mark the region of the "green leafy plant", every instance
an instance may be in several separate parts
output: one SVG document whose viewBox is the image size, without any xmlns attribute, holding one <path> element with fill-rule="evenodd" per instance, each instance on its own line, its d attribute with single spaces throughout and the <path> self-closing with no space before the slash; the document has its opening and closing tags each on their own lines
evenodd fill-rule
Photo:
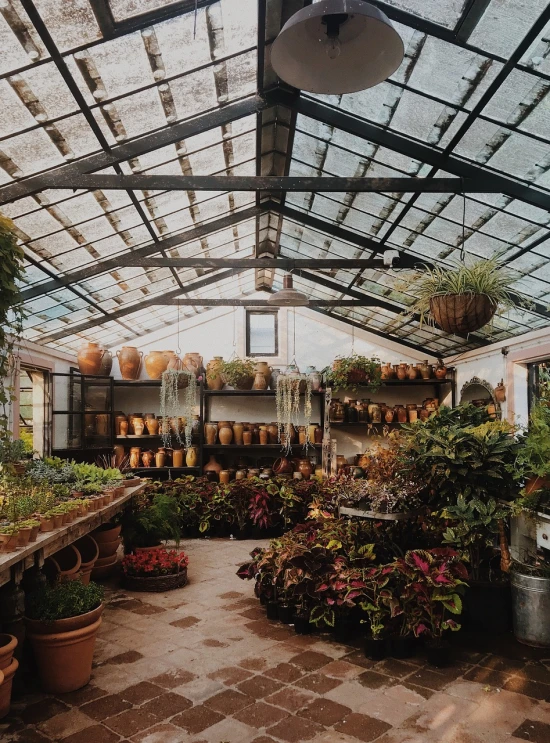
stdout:
<svg viewBox="0 0 550 743">
<path fill-rule="evenodd" d="M 522 468 L 524 475 L 529 478 L 544 478 L 550 474 L 550 407 L 542 401 L 537 401 L 533 406 L 529 418 L 529 424 L 527 432 L 520 439 L 520 447 L 518 451 L 517 465 Z M 534 490 L 538 484 L 534 483 Z"/>
<path fill-rule="evenodd" d="M 58 583 L 52 587 L 46 586 L 27 595 L 26 615 L 31 619 L 47 622 L 78 616 L 87 613 L 99 607 L 103 601 L 103 588 L 94 582 L 84 585 L 78 580 Z"/>
<path fill-rule="evenodd" d="M 122 521 L 125 549 L 130 552 L 134 547 L 150 547 L 158 545 L 162 540 L 173 540 L 179 543 L 181 533 L 179 525 L 179 508 L 176 500 L 166 494 L 158 493 L 151 500 L 137 498 L 131 510 L 123 516 Z"/>
<path fill-rule="evenodd" d="M 225 383 L 235 388 L 246 387 L 248 381 L 251 377 L 253 378 L 255 373 L 256 363 L 253 359 L 247 358 L 240 358 L 236 357 L 228 361 L 223 361 L 220 366 L 221 375 Z"/>
<path fill-rule="evenodd" d="M 375 392 L 379 387 L 381 383 L 381 367 L 380 360 L 369 358 L 355 353 L 347 357 L 341 356 L 336 358 L 331 367 L 328 367 L 323 370 L 328 385 L 332 386 L 335 391 L 343 389 L 349 389 L 355 391 L 362 387 L 371 392 Z"/>
<path fill-rule="evenodd" d="M 8 436 L 4 436 L 3 438 L 0 438 L 0 464 L 4 466 L 14 464 L 22 460 L 26 455 L 25 443 L 20 439 L 13 439 Z"/>
</svg>

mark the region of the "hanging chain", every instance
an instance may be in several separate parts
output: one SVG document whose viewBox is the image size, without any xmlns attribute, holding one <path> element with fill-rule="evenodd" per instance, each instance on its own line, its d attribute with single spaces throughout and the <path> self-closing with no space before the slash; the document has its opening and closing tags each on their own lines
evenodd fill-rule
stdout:
<svg viewBox="0 0 550 743">
<path fill-rule="evenodd" d="M 352 336 L 351 351 L 351 355 L 354 355 L 355 331 L 355 327 L 356 326 L 352 325 Z M 353 320 L 353 311 L 352 314 L 352 322 Z"/>
<path fill-rule="evenodd" d="M 193 39 L 197 38 L 196 37 L 197 22 L 198 6 L 198 0 L 195 0 L 194 19 L 194 24 Z"/>
<path fill-rule="evenodd" d="M 177 347 L 176 352 L 179 357 L 181 353 L 180 340 L 180 308 L 181 310 L 180 301 L 178 297 L 177 304 Z"/>
<path fill-rule="evenodd" d="M 460 260 L 465 263 L 465 251 L 466 229 L 466 197 L 464 183 L 464 179 L 465 178 L 461 177 L 462 190 L 463 200 L 462 228 L 462 240 L 460 254 Z"/>
</svg>

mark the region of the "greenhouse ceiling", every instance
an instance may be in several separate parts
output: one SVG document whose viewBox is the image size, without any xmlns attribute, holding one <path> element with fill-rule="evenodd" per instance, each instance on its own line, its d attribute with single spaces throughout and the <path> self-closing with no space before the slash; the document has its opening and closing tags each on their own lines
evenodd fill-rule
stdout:
<svg viewBox="0 0 550 743">
<path fill-rule="evenodd" d="M 339 96 L 308 95 L 282 85 L 269 65 L 270 47 L 285 21 L 308 0 L 0 0 L 0 79 L 3 107 L 0 123 L 0 210 L 13 219 L 26 256 L 25 339 L 70 350 L 94 337 L 112 346 L 176 322 L 178 311 L 188 318 L 217 302 L 280 289 L 284 267 L 295 265 L 295 286 L 317 303 L 312 309 L 416 349 L 447 356 L 550 325 L 550 4 L 545 0 L 370 0 L 389 16 L 405 43 L 405 58 L 399 70 L 387 81 L 364 92 Z M 449 335 L 402 314 L 414 302 L 415 282 L 407 268 L 416 264 L 449 265 L 463 249 L 468 260 L 498 254 L 517 275 L 516 300 L 530 299 L 529 309 L 518 307 L 467 339 Z M 398 268 L 384 267 L 384 252 L 399 252 Z M 369 189 L 357 187 L 357 178 L 368 179 Z M 420 190 L 414 190 L 410 178 L 422 179 Z"/>
</svg>

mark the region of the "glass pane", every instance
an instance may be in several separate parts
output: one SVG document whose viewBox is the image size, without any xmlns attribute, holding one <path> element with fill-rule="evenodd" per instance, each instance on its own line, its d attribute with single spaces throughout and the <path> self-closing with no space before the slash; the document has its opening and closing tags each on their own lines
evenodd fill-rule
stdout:
<svg viewBox="0 0 550 743">
<path fill-rule="evenodd" d="M 169 6 L 179 4 L 173 0 L 110 0 L 110 5 L 115 21 L 121 21 L 128 17 L 139 15 Z"/>
<path fill-rule="evenodd" d="M 82 448 L 81 427 L 81 418 L 80 414 L 72 414 L 70 415 L 53 413 L 53 427 L 52 446 L 54 453 L 56 450 L 77 449 Z"/>
<path fill-rule="evenodd" d="M 277 318 L 275 313 L 248 312 L 248 355 L 277 355 L 276 320 Z"/>
<path fill-rule="evenodd" d="M 84 384 L 84 409 L 91 411 L 111 411 L 110 386 L 110 379 L 89 381 L 85 377 Z"/>
<path fill-rule="evenodd" d="M 81 379 L 80 375 L 73 375 L 53 374 L 53 411 L 70 411 L 79 412 L 81 409 Z"/>
</svg>

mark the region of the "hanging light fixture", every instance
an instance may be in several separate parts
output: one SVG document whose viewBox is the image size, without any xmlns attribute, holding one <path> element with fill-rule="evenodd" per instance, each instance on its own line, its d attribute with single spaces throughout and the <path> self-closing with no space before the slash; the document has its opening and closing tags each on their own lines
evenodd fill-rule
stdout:
<svg viewBox="0 0 550 743">
<path fill-rule="evenodd" d="M 362 0 L 322 0 L 300 10 L 287 21 L 271 48 L 271 62 L 275 71 L 282 80 L 301 90 L 321 94 L 339 94 L 356 92 L 376 85 L 387 79 L 399 68 L 404 56 L 403 41 L 384 13 Z"/>
<path fill-rule="evenodd" d="M 283 289 L 271 295 L 267 300 L 269 305 L 278 306 L 306 306 L 309 304 L 309 300 L 307 296 L 293 288 L 293 279 L 292 274 L 288 273 L 283 278 Z"/>
</svg>

